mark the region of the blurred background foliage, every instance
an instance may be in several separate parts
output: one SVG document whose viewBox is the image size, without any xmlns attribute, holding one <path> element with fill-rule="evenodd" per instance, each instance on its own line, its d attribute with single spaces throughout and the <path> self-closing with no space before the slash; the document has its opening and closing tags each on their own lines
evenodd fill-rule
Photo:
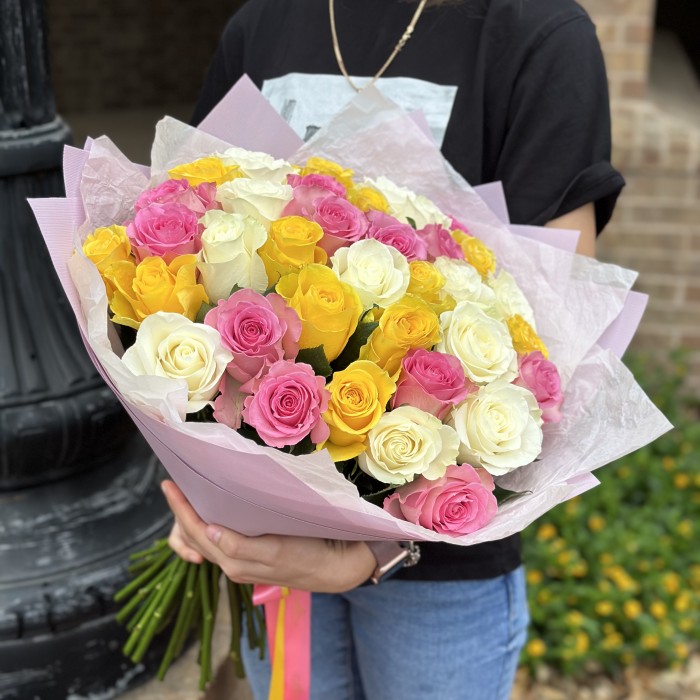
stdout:
<svg viewBox="0 0 700 700">
<path fill-rule="evenodd" d="M 653 443 L 595 473 L 602 485 L 548 512 L 523 534 L 532 623 L 529 640 L 523 654 L 523 664 L 534 672 L 543 664 L 573 677 L 599 671 L 615 675 L 625 667 L 639 664 L 665 668 L 678 668 L 700 644 L 700 548 L 696 542 L 700 521 L 700 398 L 681 390 L 687 370 L 685 353 L 675 350 L 664 363 L 657 356 L 639 354 L 624 358 L 643 388 L 676 428 Z"/>
</svg>

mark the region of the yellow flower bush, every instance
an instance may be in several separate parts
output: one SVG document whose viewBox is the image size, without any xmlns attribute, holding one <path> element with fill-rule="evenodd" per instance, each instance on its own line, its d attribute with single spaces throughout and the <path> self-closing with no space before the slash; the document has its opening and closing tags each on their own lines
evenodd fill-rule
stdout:
<svg viewBox="0 0 700 700">
<path fill-rule="evenodd" d="M 630 358 L 635 375 L 642 378 L 647 392 L 677 428 L 648 446 L 597 472 L 603 485 L 550 512 L 523 533 L 531 617 L 531 640 L 523 652 L 523 663 L 533 671 L 543 663 L 569 675 L 585 675 L 592 664 L 612 674 L 633 663 L 674 668 L 681 666 L 692 652 L 700 648 L 700 549 L 692 532 L 700 517 L 700 504 L 693 498 L 700 495 L 700 423 L 697 419 L 700 402 L 681 391 L 682 371 L 664 371 L 657 356 L 641 365 Z"/>
</svg>

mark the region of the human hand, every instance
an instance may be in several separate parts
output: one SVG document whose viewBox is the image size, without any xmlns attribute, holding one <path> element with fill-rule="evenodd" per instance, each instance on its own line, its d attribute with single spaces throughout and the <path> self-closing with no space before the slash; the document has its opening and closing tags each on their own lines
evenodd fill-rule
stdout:
<svg viewBox="0 0 700 700">
<path fill-rule="evenodd" d="M 352 589 L 367 580 L 376 567 L 374 555 L 364 542 L 334 541 L 316 538 L 276 535 L 249 537 L 217 525 L 207 525 L 196 513 L 177 486 L 171 480 L 162 483 L 163 492 L 176 519 L 169 540 L 170 547 L 185 560 L 198 563 L 204 558 L 220 566 L 226 576 L 237 583 L 251 583 L 286 586 L 297 589 L 318 592 L 337 593 Z"/>
</svg>

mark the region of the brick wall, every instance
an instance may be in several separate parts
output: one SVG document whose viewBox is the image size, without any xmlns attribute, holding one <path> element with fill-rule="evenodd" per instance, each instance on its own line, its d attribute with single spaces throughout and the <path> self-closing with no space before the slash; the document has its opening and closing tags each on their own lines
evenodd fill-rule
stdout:
<svg viewBox="0 0 700 700">
<path fill-rule="evenodd" d="M 587 10 L 595 22 L 600 40 L 604 51 L 610 86 L 611 98 L 643 98 L 646 94 L 649 59 L 654 20 L 655 0 L 579 0 L 581 5 Z"/>
<path fill-rule="evenodd" d="M 700 389 L 700 125 L 673 115 L 649 99 L 648 80 L 655 5 L 654 0 L 581 0 L 597 27 L 607 65 L 612 103 L 613 131 L 613 164 L 623 172 L 627 182 L 614 217 L 600 240 L 599 253 L 601 258 L 638 270 L 640 275 L 636 288 L 650 295 L 650 302 L 634 345 L 658 351 L 660 359 L 670 348 L 685 347 L 690 353 L 689 386 L 695 390 Z"/>
</svg>

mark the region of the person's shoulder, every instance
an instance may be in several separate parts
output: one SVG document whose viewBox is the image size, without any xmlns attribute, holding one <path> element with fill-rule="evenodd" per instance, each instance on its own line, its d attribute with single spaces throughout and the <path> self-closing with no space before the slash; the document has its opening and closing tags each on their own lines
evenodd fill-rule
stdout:
<svg viewBox="0 0 700 700">
<path fill-rule="evenodd" d="M 560 28 L 570 24 L 593 26 L 586 11 L 574 0 L 487 0 L 485 19 L 492 32 L 497 34 L 503 40 L 522 45 L 538 41 Z"/>
</svg>

